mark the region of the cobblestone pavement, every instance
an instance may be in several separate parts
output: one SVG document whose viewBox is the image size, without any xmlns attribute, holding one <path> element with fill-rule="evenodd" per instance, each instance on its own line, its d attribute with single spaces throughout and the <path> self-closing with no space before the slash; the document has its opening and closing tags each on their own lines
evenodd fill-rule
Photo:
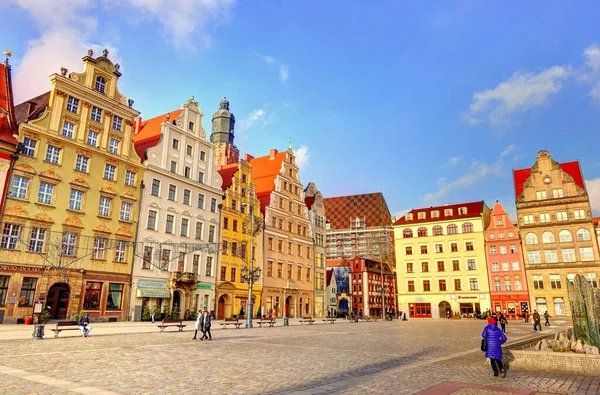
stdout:
<svg viewBox="0 0 600 395">
<path fill-rule="evenodd" d="M 339 323 L 283 327 L 222 330 L 217 324 L 213 328 L 213 341 L 192 341 L 191 330 L 180 333 L 172 329 L 164 332 L 126 334 L 37 340 L 14 340 L 0 341 L 0 392 L 14 394 L 62 394 L 71 392 L 92 394 L 167 393 L 187 394 L 208 393 L 280 394 L 297 393 L 305 394 L 350 393 L 429 394 L 456 393 L 460 394 L 527 393 L 596 394 L 599 387 L 598 377 L 581 377 L 540 372 L 509 371 L 507 379 L 495 378 L 478 348 L 485 321 L 467 320 L 410 320 L 406 322 Z M 536 336 L 530 325 L 515 321 L 508 326 L 509 342 Z M 555 331 L 564 326 L 559 323 L 550 330 Z"/>
</svg>

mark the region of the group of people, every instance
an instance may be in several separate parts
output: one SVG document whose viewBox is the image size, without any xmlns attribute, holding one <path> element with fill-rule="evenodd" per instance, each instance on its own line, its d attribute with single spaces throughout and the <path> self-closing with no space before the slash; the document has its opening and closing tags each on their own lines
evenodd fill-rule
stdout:
<svg viewBox="0 0 600 395">
<path fill-rule="evenodd" d="M 212 336 L 210 331 L 211 327 L 211 318 L 210 311 L 206 310 L 207 311 L 198 310 L 198 316 L 194 325 L 194 336 L 192 340 L 196 340 L 197 338 L 198 331 L 202 332 L 202 337 L 200 337 L 200 340 L 212 340 Z"/>
</svg>

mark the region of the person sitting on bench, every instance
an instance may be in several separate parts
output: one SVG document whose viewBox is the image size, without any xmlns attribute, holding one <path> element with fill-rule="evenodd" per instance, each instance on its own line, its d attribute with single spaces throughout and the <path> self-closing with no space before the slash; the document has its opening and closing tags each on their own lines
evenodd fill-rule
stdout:
<svg viewBox="0 0 600 395">
<path fill-rule="evenodd" d="M 92 328 L 89 325 L 89 317 L 88 313 L 86 313 L 81 317 L 79 318 L 78 323 L 80 329 L 83 337 L 87 338 Z"/>
</svg>

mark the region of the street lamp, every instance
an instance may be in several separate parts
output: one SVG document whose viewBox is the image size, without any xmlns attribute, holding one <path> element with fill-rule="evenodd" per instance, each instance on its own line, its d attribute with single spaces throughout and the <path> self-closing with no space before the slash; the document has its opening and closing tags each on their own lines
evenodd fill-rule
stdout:
<svg viewBox="0 0 600 395">
<path fill-rule="evenodd" d="M 382 321 L 386 321 L 386 316 L 385 311 L 386 307 L 385 296 L 389 289 L 390 288 L 386 285 L 385 284 L 382 288 Z"/>
<path fill-rule="evenodd" d="M 249 207 L 249 213 L 244 220 L 244 221 L 250 220 L 250 253 L 248 259 L 248 266 L 242 268 L 241 272 L 242 276 L 242 281 L 249 283 L 248 292 L 248 298 L 246 318 L 246 328 L 252 328 L 253 303 L 252 294 L 254 282 L 259 280 L 261 271 L 260 267 L 253 268 L 254 242 L 254 236 L 260 231 L 261 225 L 260 218 L 255 225 L 254 205 L 243 202 L 241 204 L 242 207 Z"/>
</svg>

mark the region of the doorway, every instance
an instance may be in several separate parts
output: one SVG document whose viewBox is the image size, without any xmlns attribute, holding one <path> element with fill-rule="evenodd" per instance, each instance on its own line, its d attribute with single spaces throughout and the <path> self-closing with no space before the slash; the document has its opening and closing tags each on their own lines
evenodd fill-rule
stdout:
<svg viewBox="0 0 600 395">
<path fill-rule="evenodd" d="M 181 315 L 182 308 L 181 303 L 181 293 L 178 291 L 174 291 L 173 294 L 173 298 L 172 313 L 177 309 L 179 312 L 179 317 L 175 317 L 180 319 Z"/>
<path fill-rule="evenodd" d="M 293 315 L 294 311 L 293 302 L 293 298 L 292 296 L 288 296 L 286 299 L 285 304 L 285 317 L 290 317 Z"/>
<path fill-rule="evenodd" d="M 66 319 L 67 315 L 68 308 L 70 295 L 70 289 L 68 284 L 64 283 L 56 283 L 50 288 L 48 292 L 46 304 L 47 308 L 49 307 L 51 319 Z"/>
<path fill-rule="evenodd" d="M 217 308 L 217 319 L 221 319 L 225 318 L 225 297 L 224 295 L 220 296 L 220 297 L 218 301 Z"/>
<path fill-rule="evenodd" d="M 439 317 L 442 318 L 451 318 L 452 312 L 450 303 L 446 301 L 443 301 L 439 303 Z"/>
</svg>

